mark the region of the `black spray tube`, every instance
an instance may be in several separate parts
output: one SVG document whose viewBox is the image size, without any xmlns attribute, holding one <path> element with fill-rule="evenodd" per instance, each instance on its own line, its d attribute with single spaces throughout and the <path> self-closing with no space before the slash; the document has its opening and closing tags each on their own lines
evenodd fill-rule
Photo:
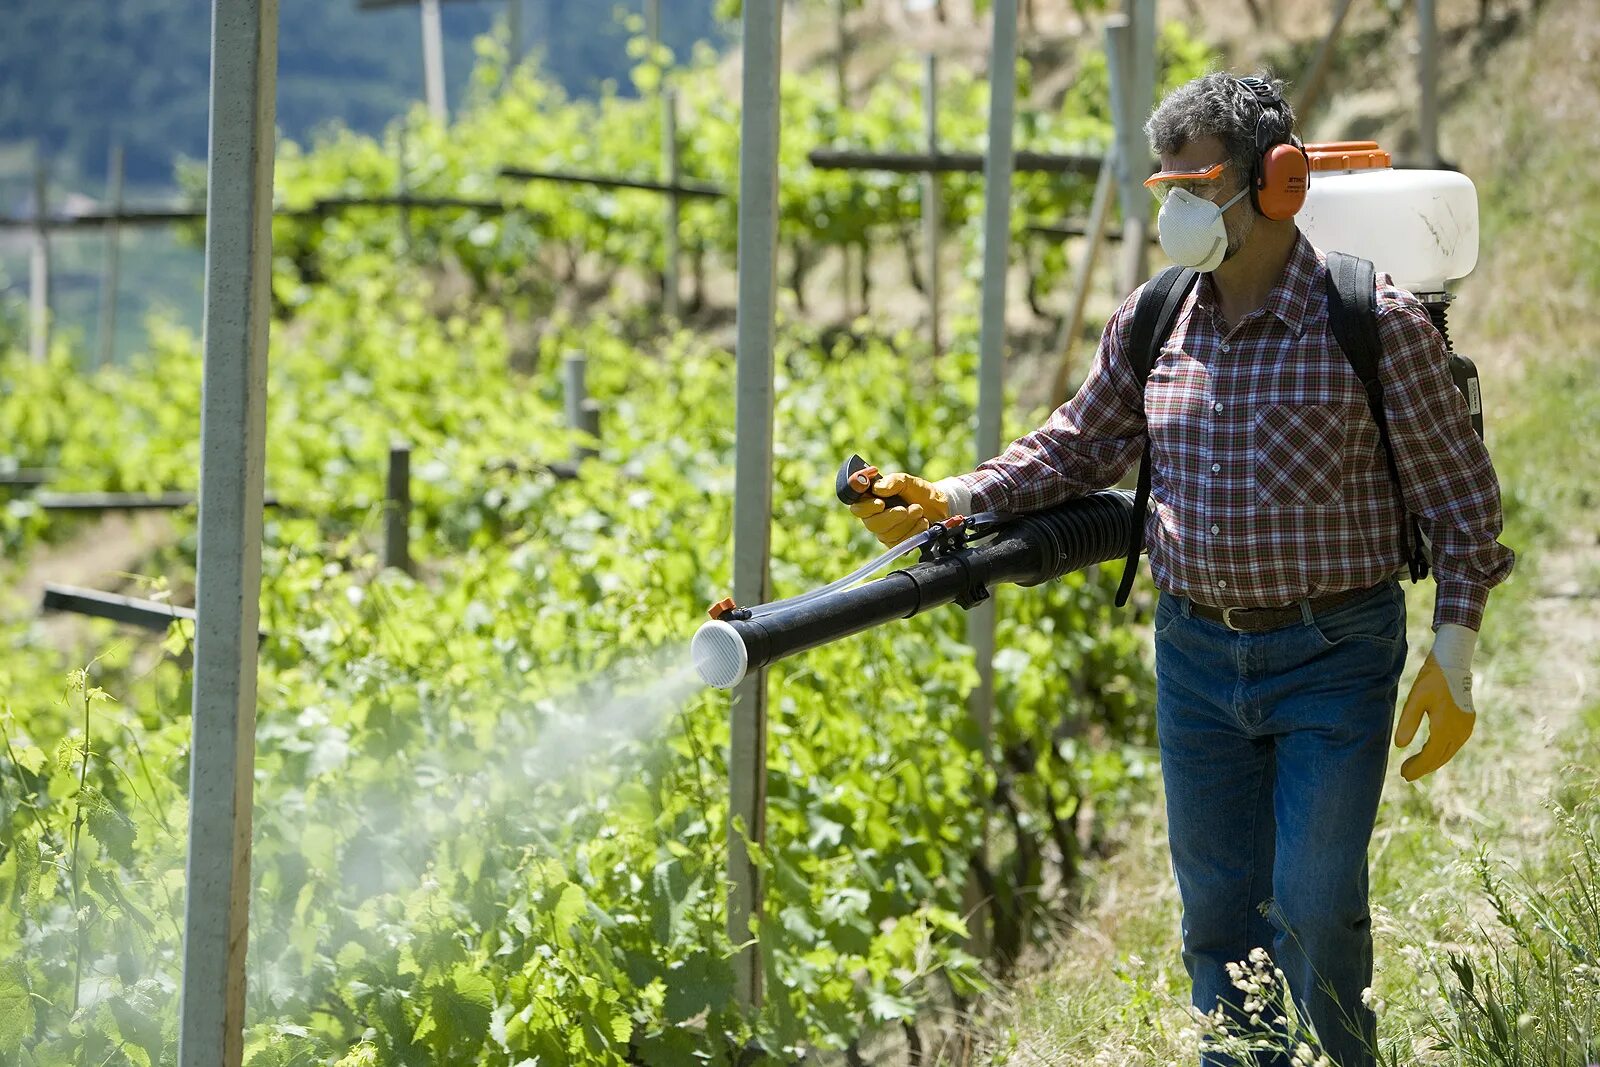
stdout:
<svg viewBox="0 0 1600 1067">
<path fill-rule="evenodd" d="M 1020 516 L 979 545 L 953 550 L 861 585 L 786 607 L 774 604 L 754 618 L 731 616 L 704 624 L 694 637 L 691 652 L 698 672 L 708 685 L 729 689 L 749 673 L 784 658 L 894 620 L 909 617 L 954 601 L 967 608 L 987 598 L 992 585 L 1007 582 L 1023 586 L 1035 586 L 1091 565 L 1121 558 L 1127 549 L 1133 494 L 1109 489 L 1038 512 Z"/>
</svg>

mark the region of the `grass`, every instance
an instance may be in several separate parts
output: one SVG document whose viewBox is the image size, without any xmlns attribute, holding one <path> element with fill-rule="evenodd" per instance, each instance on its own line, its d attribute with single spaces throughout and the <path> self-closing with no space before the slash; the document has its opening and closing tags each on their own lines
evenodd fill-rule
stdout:
<svg viewBox="0 0 1600 1067">
<path fill-rule="evenodd" d="M 1411 787 L 1397 780 L 1388 787 L 1371 853 L 1381 1051 L 1384 1064 L 1457 1064 L 1463 1067 L 1585 1067 L 1600 1060 L 1600 927 L 1600 703 L 1583 704 L 1579 686 L 1600 674 L 1600 626 L 1590 600 L 1600 588 L 1600 546 L 1593 472 L 1600 469 L 1600 363 L 1588 311 L 1600 288 L 1600 181 L 1586 155 L 1600 92 L 1584 75 L 1600 45 L 1592 1 L 1542 7 L 1443 123 L 1442 142 L 1480 186 L 1484 255 L 1452 315 L 1452 336 L 1483 372 L 1491 447 L 1502 484 L 1507 520 L 1502 540 L 1520 553 L 1517 572 L 1492 598 L 1475 668 L 1480 725 L 1470 745 L 1445 770 Z M 1122 849 L 1089 872 L 1093 886 L 1078 923 L 1064 930 L 1036 972 L 996 997 L 978 1028 L 985 1063 L 1130 1065 L 1194 1062 L 1200 1031 L 1187 1012 L 1188 985 L 1178 953 L 1178 903 L 1169 873 L 1160 796 L 1152 796 L 1125 834 Z M 1409 591 L 1412 661 L 1404 687 L 1430 645 L 1431 584 Z"/>
</svg>

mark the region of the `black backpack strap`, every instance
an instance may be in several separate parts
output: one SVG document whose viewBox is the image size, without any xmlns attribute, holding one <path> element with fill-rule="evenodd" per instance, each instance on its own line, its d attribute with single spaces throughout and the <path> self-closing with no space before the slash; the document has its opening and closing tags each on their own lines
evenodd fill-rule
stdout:
<svg viewBox="0 0 1600 1067">
<path fill-rule="evenodd" d="M 1168 267 L 1144 285 L 1136 304 L 1130 340 L 1126 354 L 1138 383 L 1141 408 L 1144 388 L 1159 357 L 1161 347 L 1171 332 L 1178 312 L 1199 275 L 1192 268 Z M 1151 454 L 1150 435 L 1146 431 L 1131 519 L 1129 548 L 1115 602 L 1118 608 L 1126 604 L 1137 569 L 1139 556 L 1143 548 L 1145 519 L 1151 480 Z"/>
<path fill-rule="evenodd" d="M 1403 510 L 1401 545 L 1413 582 L 1428 574 L 1428 564 L 1422 548 L 1421 531 L 1416 519 L 1405 507 L 1397 463 L 1388 430 L 1379 365 L 1382 349 L 1378 330 L 1375 269 L 1371 261 L 1335 250 L 1326 254 L 1328 308 L 1329 326 L 1347 360 L 1361 381 L 1371 416 L 1376 425 L 1387 465 Z"/>
</svg>

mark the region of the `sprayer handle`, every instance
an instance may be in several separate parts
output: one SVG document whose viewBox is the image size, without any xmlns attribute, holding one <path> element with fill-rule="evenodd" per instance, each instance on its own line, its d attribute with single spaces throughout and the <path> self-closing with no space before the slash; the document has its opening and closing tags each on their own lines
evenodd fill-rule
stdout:
<svg viewBox="0 0 1600 1067">
<path fill-rule="evenodd" d="M 854 454 L 841 465 L 836 480 L 836 495 L 842 503 L 849 505 L 874 497 L 871 487 L 877 478 L 877 469 L 868 465 L 858 454 Z M 877 498 L 883 500 L 886 508 L 909 506 L 909 502 L 898 495 Z"/>
</svg>

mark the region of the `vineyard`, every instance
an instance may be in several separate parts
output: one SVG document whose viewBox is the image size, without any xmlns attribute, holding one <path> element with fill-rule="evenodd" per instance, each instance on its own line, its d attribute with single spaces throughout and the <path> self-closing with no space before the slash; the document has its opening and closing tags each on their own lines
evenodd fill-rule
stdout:
<svg viewBox="0 0 1600 1067">
<path fill-rule="evenodd" d="M 1110 607 L 1116 572 L 1078 574 L 1038 592 L 1000 596 L 996 767 L 987 766 L 964 701 L 977 676 L 959 612 L 942 612 L 811 652 L 773 671 L 764 908 L 755 927 L 771 994 L 754 1018 L 734 1007 L 723 885 L 728 821 L 728 702 L 688 670 L 687 637 L 730 582 L 733 354 L 717 329 L 735 256 L 738 112 L 717 56 L 677 66 L 639 40 L 634 95 L 572 101 L 531 65 L 506 75 L 496 41 L 483 42 L 476 96 L 447 129 L 413 111 L 382 142 L 350 134 L 278 152 L 277 199 L 289 209 L 335 195 L 507 197 L 507 213 L 414 209 L 275 219 L 266 484 L 279 503 L 265 519 L 245 1063 L 252 1065 L 735 1063 L 752 1047 L 790 1060 L 806 1049 L 856 1051 L 874 1032 L 914 1030 L 927 1011 L 965 1004 L 1032 941 L 1149 766 L 1151 682 L 1134 619 Z M 194 624 L 152 638 L 96 620 L 37 621 L 37 604 L 12 600 L 0 625 L 0 1061 L 31 1066 L 171 1063 L 177 1043 Z M 929 472 L 969 469 L 976 337 L 965 319 L 937 361 L 923 338 L 864 319 L 842 333 L 797 319 L 779 328 L 773 579 L 777 596 L 820 585 L 872 551 L 872 541 L 829 492 L 840 457 L 856 450 Z M 139 360 L 89 373 L 67 342 L 39 365 L 7 352 L 0 384 L 1 466 L 57 471 L 53 489 L 140 492 L 193 489 L 199 460 L 201 340 L 186 328 L 153 319 Z M 821 171 L 804 159 L 813 146 L 921 147 L 916 63 L 897 64 L 847 109 L 821 72 L 784 79 L 780 233 L 794 305 L 805 309 L 809 269 L 831 248 L 909 245 L 921 210 L 916 176 Z M 667 77 L 681 102 L 683 175 L 728 193 L 683 203 L 684 253 L 692 266 L 684 328 L 660 316 L 661 198 L 644 192 L 506 180 L 505 167 L 653 177 L 661 152 L 656 87 Z M 1104 58 L 1090 48 L 1065 98 L 1019 122 L 1018 148 L 1097 153 L 1110 136 Z M 51 514 L 22 491 L 1 489 L 0 528 L 8 587 L 38 558 L 95 537 L 93 520 Z M 184 605 L 194 598 L 196 525 L 184 511 L 120 585 L 142 597 Z M 397 438 L 412 448 L 411 574 L 380 565 L 385 457 Z M 583 352 L 602 430 L 575 479 L 551 473 L 575 442 L 563 419 L 562 358 Z M 981 148 L 987 100 L 983 79 L 954 70 L 943 85 L 939 136 L 952 148 Z M 1091 180 L 1018 176 L 1012 227 L 1079 214 Z M 982 180 L 954 175 L 942 181 L 943 215 L 974 263 Z M 1192 77 L 1209 53 L 1174 27 L 1163 38 L 1163 83 Z M 992 959 L 969 952 L 968 883 L 992 899 Z M 1042 290 L 1061 280 L 1065 257 L 1057 243 L 1029 262 Z M 1006 429 L 1023 430 L 1042 404 L 1019 397 Z"/>
</svg>

